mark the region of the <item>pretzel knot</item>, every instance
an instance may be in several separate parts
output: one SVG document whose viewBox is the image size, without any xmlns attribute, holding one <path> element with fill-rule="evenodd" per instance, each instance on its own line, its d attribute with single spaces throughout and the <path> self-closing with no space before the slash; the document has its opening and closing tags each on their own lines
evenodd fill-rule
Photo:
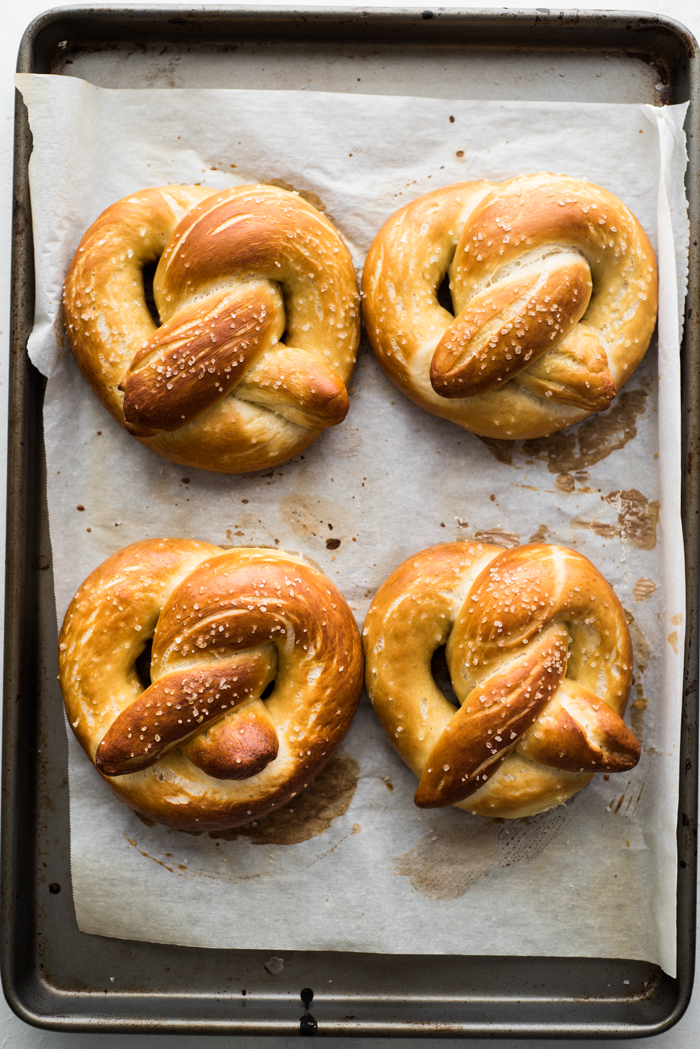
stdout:
<svg viewBox="0 0 700 1049">
<path fill-rule="evenodd" d="M 86 232 L 72 262 L 64 287 L 64 321 L 75 359 L 93 391 L 118 422 L 143 443 L 173 461 L 220 472 L 238 473 L 283 463 L 305 449 L 324 428 L 341 423 L 349 409 L 345 385 L 353 369 L 359 338 L 358 286 L 349 252 L 334 225 L 297 194 L 262 184 L 217 192 L 201 187 L 166 187 L 138 192 L 109 207 Z M 145 299 L 144 268 L 157 262 L 152 291 L 161 324 L 155 325 Z"/>
<path fill-rule="evenodd" d="M 632 647 L 625 615 L 611 587 L 586 557 L 565 547 L 531 544 L 507 551 L 491 545 L 456 543 L 435 546 L 406 561 L 382 584 L 372 604 L 363 629 L 368 693 L 387 735 L 420 780 L 414 801 L 419 807 L 432 808 L 455 804 L 474 813 L 508 817 L 531 815 L 566 801 L 598 772 L 628 771 L 639 762 L 640 746 L 622 719 L 632 681 Z M 443 644 L 458 708 L 450 703 L 434 681 L 430 660 Z"/>
<path fill-rule="evenodd" d="M 254 548 L 225 551 L 205 543 L 177 539 L 146 540 L 120 550 L 96 569 L 78 590 L 66 614 L 59 641 L 59 678 L 69 719 L 82 746 L 118 795 L 138 812 L 169 826 L 202 830 L 237 826 L 263 815 L 294 797 L 325 766 L 349 728 L 361 694 L 363 662 L 359 634 L 352 613 L 336 588 L 325 576 L 295 556 Z M 145 688 L 138 675 L 151 642 L 150 682 Z"/>
<path fill-rule="evenodd" d="M 605 189 L 584 181 L 544 173 L 515 178 L 500 185 L 487 182 L 457 184 L 422 196 L 393 215 L 376 237 L 368 255 L 363 276 L 364 314 L 370 340 L 382 367 L 403 392 L 426 409 L 485 437 L 513 439 L 543 436 L 605 409 L 642 360 L 654 330 L 657 307 L 657 270 L 653 251 L 641 226 L 624 204 Z M 437 292 L 447 274 L 455 316 L 439 304 Z"/>
</svg>

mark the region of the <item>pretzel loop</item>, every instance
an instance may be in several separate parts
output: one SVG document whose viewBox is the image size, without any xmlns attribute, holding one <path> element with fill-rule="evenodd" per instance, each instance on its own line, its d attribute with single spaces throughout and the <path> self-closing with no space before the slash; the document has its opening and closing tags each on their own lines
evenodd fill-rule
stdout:
<svg viewBox="0 0 700 1049">
<path fill-rule="evenodd" d="M 390 378 L 419 405 L 480 435 L 513 439 L 542 436 L 574 423 L 592 412 L 604 410 L 641 361 L 653 334 L 657 304 L 657 270 L 653 252 L 643 229 L 625 205 L 605 189 L 581 180 L 544 173 L 514 178 L 500 185 L 484 182 L 458 184 L 426 194 L 390 217 L 370 248 L 363 275 L 364 315 L 373 350 Z M 437 292 L 447 274 L 455 316 L 440 306 Z"/>
<path fill-rule="evenodd" d="M 188 828 L 235 826 L 281 805 L 310 781 L 331 757 L 350 725 L 362 686 L 361 645 L 352 614 L 331 582 L 300 559 L 274 551 L 239 549 L 222 552 L 219 548 L 184 540 L 149 540 L 121 550 L 96 570 L 81 587 L 66 614 L 59 645 L 59 674 L 69 719 L 83 747 L 119 796 L 145 815 L 170 825 Z M 137 662 L 151 637 L 150 684 L 144 688 L 136 673 Z"/>
<path fill-rule="evenodd" d="M 353 368 L 360 336 L 357 285 L 349 252 L 334 226 L 300 196 L 275 187 L 259 185 L 217 192 L 199 187 L 170 187 L 142 191 L 108 208 L 85 234 L 66 278 L 63 298 L 66 329 L 76 361 L 96 394 L 121 425 L 142 442 L 172 460 L 222 472 L 242 472 L 284 462 L 306 447 L 325 428 L 342 422 L 349 408 L 346 385 Z M 155 325 L 145 301 L 143 268 L 158 260 L 152 289 L 161 324 Z"/>
<path fill-rule="evenodd" d="M 631 644 L 623 610 L 610 587 L 587 559 L 572 550 L 536 544 L 505 551 L 498 547 L 466 543 L 445 545 L 422 552 L 403 565 L 382 585 L 371 607 L 364 630 L 367 659 L 367 684 L 377 715 L 401 754 L 420 778 L 414 803 L 427 809 L 456 803 L 475 812 L 507 816 L 529 815 L 566 800 L 598 771 L 615 772 L 631 770 L 640 758 L 640 747 L 622 719 L 632 678 Z M 446 659 L 459 708 L 450 705 L 432 679 L 429 662 L 436 648 L 446 642 Z"/>
</svg>

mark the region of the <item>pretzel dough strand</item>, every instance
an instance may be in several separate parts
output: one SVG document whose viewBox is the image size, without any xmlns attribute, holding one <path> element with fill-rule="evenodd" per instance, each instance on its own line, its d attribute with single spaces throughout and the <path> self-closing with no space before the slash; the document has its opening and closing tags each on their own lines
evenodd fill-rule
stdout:
<svg viewBox="0 0 700 1049">
<path fill-rule="evenodd" d="M 202 727 L 223 717 L 225 713 L 263 691 L 270 679 L 271 662 L 267 653 L 250 652 L 245 660 L 217 663 L 215 667 L 204 667 L 181 673 L 171 673 L 154 683 L 115 720 L 97 748 L 95 765 L 104 775 L 116 776 L 147 768 L 155 763 L 167 752 L 200 732 Z"/>
<path fill-rule="evenodd" d="M 174 431 L 197 418 L 204 410 L 219 401 L 234 389 L 266 344 L 269 330 L 276 323 L 280 327 L 274 293 L 268 286 L 250 282 L 234 294 L 218 293 L 210 296 L 198 314 L 181 316 L 160 328 L 146 346 L 134 357 L 125 383 L 124 412 L 125 427 L 132 433 L 151 437 L 160 430 Z"/>
<path fill-rule="evenodd" d="M 435 683 L 431 669 L 431 660 L 435 651 L 447 642 L 452 631 L 456 608 L 461 608 L 470 587 L 480 572 L 502 548 L 491 545 L 465 542 L 432 547 L 403 562 L 380 586 L 369 608 L 363 628 L 366 660 L 366 687 L 375 712 L 387 735 L 414 773 L 420 777 L 433 748 L 456 710 Z"/>
<path fill-rule="evenodd" d="M 631 644 L 624 614 L 613 591 L 587 559 L 572 550 L 535 544 L 509 551 L 480 544 L 444 544 L 415 555 L 393 572 L 376 594 L 363 629 L 367 661 L 367 685 L 373 705 L 390 739 L 420 779 L 415 801 L 421 808 L 455 804 L 478 813 L 508 816 L 529 815 L 564 801 L 588 781 L 594 771 L 627 771 L 639 761 L 639 746 L 622 719 L 632 678 Z M 432 654 L 443 643 L 460 707 L 456 710 L 435 685 L 430 666 Z"/>
<path fill-rule="evenodd" d="M 279 753 L 279 742 L 275 724 L 261 699 L 252 699 L 236 708 L 231 716 L 208 727 L 180 747 L 188 760 L 214 779 L 248 779 L 259 774 Z"/>
<path fill-rule="evenodd" d="M 552 341 L 568 335 L 588 308 L 591 290 L 590 271 L 583 259 L 558 256 L 544 261 L 539 272 L 529 272 L 500 281 L 486 292 L 474 297 L 443 336 L 435 350 L 431 364 L 431 385 L 441 396 L 452 398 L 488 392 L 499 388 L 545 354 Z M 567 287 L 563 301 L 556 301 L 562 284 Z"/>
<path fill-rule="evenodd" d="M 143 190 L 108 207 L 85 233 L 70 266 L 64 287 L 64 319 L 71 348 L 82 373 L 93 391 L 117 421 L 121 422 L 123 396 L 119 388 L 132 358 L 151 338 L 156 328 L 145 301 L 143 269 L 158 261 L 179 221 L 194 205 L 212 192 L 202 187 L 173 187 Z"/>
<path fill-rule="evenodd" d="M 625 723 L 610 705 L 598 696 L 569 679 L 565 679 L 561 684 L 555 699 L 541 717 L 537 726 L 531 728 L 518 743 L 520 753 L 531 760 L 559 769 L 575 772 L 592 771 L 622 772 L 631 770 L 638 762 L 640 754 L 639 744 Z"/>
<path fill-rule="evenodd" d="M 164 322 L 185 306 L 226 283 L 229 274 L 237 274 L 244 280 L 253 276 L 280 284 L 285 305 L 288 345 L 319 352 L 329 366 L 347 379 L 351 370 L 341 344 L 354 338 L 359 304 L 351 260 L 342 238 L 330 222 L 302 198 L 268 185 L 244 187 L 208 198 L 186 216 L 163 254 L 154 282 L 154 296 Z M 326 318 L 334 332 L 330 332 L 318 322 Z"/>
<path fill-rule="evenodd" d="M 299 558 L 274 551 L 241 548 L 224 552 L 207 544 L 176 540 L 148 540 L 116 553 L 87 578 L 68 610 L 60 638 L 59 671 L 68 716 L 79 740 L 117 794 L 137 811 L 172 826 L 197 829 L 237 826 L 269 811 L 300 791 L 328 761 L 348 729 L 358 703 L 362 684 L 361 644 L 352 613 L 332 582 Z M 148 637 L 152 635 L 151 685 L 144 691 L 134 667 Z M 274 678 L 274 691 L 264 703 L 259 697 Z"/>
<path fill-rule="evenodd" d="M 490 192 L 493 184 L 487 181 L 461 184 L 432 192 L 406 205 L 388 220 L 373 241 L 366 259 L 362 278 L 363 310 L 372 347 L 383 369 L 405 394 L 420 404 L 427 399 L 443 412 L 449 407 L 433 390 L 429 380 L 430 361 L 435 347 L 454 318 L 438 301 L 437 293 L 454 256 L 462 228 L 479 201 Z"/>
<path fill-rule="evenodd" d="M 98 744 L 114 720 L 144 691 L 135 668 L 136 661 L 154 634 L 167 594 L 208 555 L 218 555 L 219 548 L 200 542 L 171 539 L 133 544 L 116 552 L 88 577 L 77 591 L 64 618 L 59 645 L 59 676 L 64 697 L 69 696 L 69 720 L 82 746 L 94 762 Z"/>
<path fill-rule="evenodd" d="M 519 739 L 535 722 L 563 679 L 566 668 L 566 643 L 568 636 L 565 630 L 554 628 L 530 650 L 527 661 L 522 660 L 473 691 L 445 728 L 430 755 L 415 795 L 417 807 L 432 808 L 460 802 L 482 788 L 518 744 Z"/>
</svg>

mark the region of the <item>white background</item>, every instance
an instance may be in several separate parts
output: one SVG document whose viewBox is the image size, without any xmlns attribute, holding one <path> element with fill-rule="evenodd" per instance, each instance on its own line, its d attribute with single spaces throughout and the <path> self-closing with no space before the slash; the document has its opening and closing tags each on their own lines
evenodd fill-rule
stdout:
<svg viewBox="0 0 700 1049">
<path fill-rule="evenodd" d="M 3 122 L 0 137 L 0 240 L 5 264 L 0 269 L 0 350 L 2 357 L 0 368 L 0 463 L 4 464 L 6 422 L 7 354 L 9 327 L 9 279 L 14 91 L 11 78 L 22 33 L 27 24 L 46 7 L 44 0 L 0 0 L 0 58 L 4 72 L 0 84 L 0 114 Z M 159 1048 L 173 1045 L 173 1036 L 127 1036 L 42 1032 L 28 1027 L 15 1017 L 2 1001 L 0 1005 L 0 1049 L 52 1049 L 60 1047 L 119 1049 Z M 660 1049 L 693 1049 L 700 1046 L 700 992 L 682 1021 L 671 1031 L 651 1041 L 636 1040 L 622 1044 L 654 1046 Z M 242 1049 L 258 1045 L 263 1049 L 289 1049 L 293 1046 L 299 1047 L 300 1038 L 249 1038 L 192 1036 L 177 1039 L 178 1049 L 238 1047 Z M 696 36 L 700 38 L 700 5 L 694 0 L 658 0 L 654 9 L 684 23 Z M 547 1045 L 564 1049 L 570 1046 L 616 1046 L 621 1044 L 615 1041 L 555 1042 L 529 1041 L 519 1042 L 509 1039 L 497 1044 L 509 1049 L 516 1046 L 533 1047 Z M 398 1041 L 316 1038 L 316 1044 L 322 1046 L 336 1045 L 352 1049 L 361 1041 L 363 1046 L 392 1047 L 407 1043 Z M 608 9 L 639 10 L 633 0 L 620 0 L 617 4 L 601 3 L 596 6 Z M 446 1047 L 458 1044 L 451 1040 L 410 1041 L 411 1046 Z M 0 469 L 0 521 L 4 521 L 4 465 Z M 493 1046 L 493 1042 L 480 1041 L 469 1043 L 477 1049 Z M 426 7 L 424 0 L 413 0 L 405 6 Z M 575 4 L 563 4 L 556 8 L 575 8 Z M 380 6 L 366 0 L 362 7 Z M 313 0 L 305 0 L 305 5 L 315 5 Z M 492 4 L 494 11 L 505 9 Z"/>
</svg>

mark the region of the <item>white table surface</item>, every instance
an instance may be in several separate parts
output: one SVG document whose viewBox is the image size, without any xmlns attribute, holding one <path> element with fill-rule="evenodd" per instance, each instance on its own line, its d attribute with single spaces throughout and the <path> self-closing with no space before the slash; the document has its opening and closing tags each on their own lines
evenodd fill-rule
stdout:
<svg viewBox="0 0 700 1049">
<path fill-rule="evenodd" d="M 4 528 L 5 506 L 5 455 L 7 420 L 6 396 L 9 322 L 12 164 L 13 146 L 14 93 L 12 80 L 18 48 L 23 31 L 32 19 L 48 7 L 47 0 L 0 0 L 0 65 L 2 72 L 0 83 L 0 251 L 3 263 L 0 267 L 0 503 L 0 528 Z M 279 1038 L 214 1036 L 124 1035 L 61 1033 L 34 1029 L 19 1020 L 0 996 L 0 1049 L 122 1049 L 200 1049 L 300 1049 L 301 1037 Z M 621 1043 L 617 1040 L 553 1041 L 508 1039 L 497 1042 L 480 1039 L 468 1043 L 476 1049 L 498 1046 L 508 1049 L 567 1049 L 582 1048 L 610 1049 L 614 1046 L 646 1046 L 655 1049 L 700 1049 L 700 980 L 687 1013 L 672 1030 L 653 1039 L 635 1039 Z M 653 10 L 682 21 L 700 41 L 700 2 L 696 0 L 657 0 L 648 8 L 639 0 L 620 0 L 616 3 L 603 1 L 589 6 L 609 10 Z M 396 1049 L 399 1045 L 425 1049 L 447 1049 L 461 1043 L 451 1039 L 423 1040 L 317 1038 L 314 1043 L 321 1049 L 357 1049 Z M 584 2 L 552 5 L 546 1 L 552 11 L 586 6 Z M 409 0 L 400 5 L 397 0 L 396 6 L 424 8 L 426 0 Z M 363 0 L 362 7 L 394 6 L 387 1 Z M 507 6 L 475 1 L 471 6 L 505 10 Z M 315 0 L 302 0 L 297 6 L 328 6 Z M 160 0 L 141 0 L 139 6 L 159 6 Z M 533 0 L 526 7 L 545 6 L 544 0 Z M 0 586 L 4 562 L 0 556 Z M 461 6 L 456 1 L 442 6 Z M 113 6 L 96 3 L 89 6 Z M 215 2 L 205 6 L 220 6 Z"/>
</svg>

